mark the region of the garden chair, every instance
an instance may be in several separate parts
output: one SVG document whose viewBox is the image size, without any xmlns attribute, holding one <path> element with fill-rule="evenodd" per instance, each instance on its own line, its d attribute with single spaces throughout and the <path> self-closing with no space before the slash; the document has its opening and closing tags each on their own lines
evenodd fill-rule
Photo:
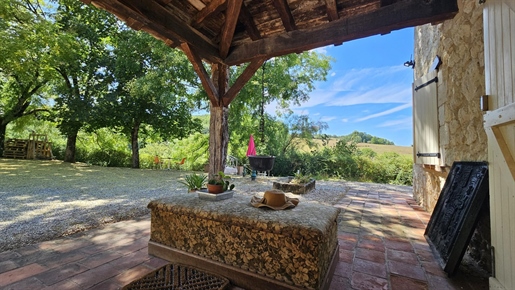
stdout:
<svg viewBox="0 0 515 290">
<path fill-rule="evenodd" d="M 176 163 L 176 166 L 178 167 L 179 171 L 180 169 L 185 162 L 186 158 L 182 158 L 182 159 L 181 161 Z"/>
<path fill-rule="evenodd" d="M 154 156 L 153 165 L 153 169 L 161 169 L 162 167 L 162 162 L 158 155 L 156 155 Z"/>
</svg>

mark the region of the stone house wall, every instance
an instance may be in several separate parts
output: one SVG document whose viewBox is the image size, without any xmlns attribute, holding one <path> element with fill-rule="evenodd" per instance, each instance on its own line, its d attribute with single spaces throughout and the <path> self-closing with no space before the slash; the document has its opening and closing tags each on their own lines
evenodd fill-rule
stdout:
<svg viewBox="0 0 515 290">
<path fill-rule="evenodd" d="M 429 24 L 415 28 L 415 59 L 414 78 L 417 79 L 428 73 L 433 62 L 437 55 L 441 58 L 442 63 L 439 69 L 441 76 L 438 81 L 438 112 L 440 151 L 442 155 L 443 166 L 424 166 L 420 164 L 414 164 L 414 199 L 429 212 L 433 211 L 450 169 L 454 161 L 487 161 L 487 138 L 483 126 L 483 114 L 480 109 L 479 97 L 485 93 L 484 57 L 482 5 L 476 1 L 458 0 L 459 12 L 454 19 L 435 25 Z M 479 224 L 470 246 L 468 253 L 474 260 L 478 261 L 485 270 L 489 271 L 491 258 L 489 249 L 490 235 L 489 213 L 487 209 L 482 211 Z"/>
</svg>

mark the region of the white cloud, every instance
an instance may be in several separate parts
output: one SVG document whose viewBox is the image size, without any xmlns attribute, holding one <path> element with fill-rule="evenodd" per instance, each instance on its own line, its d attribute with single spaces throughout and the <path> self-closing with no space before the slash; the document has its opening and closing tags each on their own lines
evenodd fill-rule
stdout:
<svg viewBox="0 0 515 290">
<path fill-rule="evenodd" d="M 391 109 L 378 113 L 370 115 L 358 119 L 354 122 L 359 122 L 375 118 L 387 115 L 389 115 L 407 108 L 411 107 L 411 103 L 408 103 L 401 105 Z"/>
<path fill-rule="evenodd" d="M 326 82 L 320 84 L 318 88 L 311 93 L 310 98 L 307 102 L 302 104 L 301 107 L 306 108 L 322 105 L 331 106 L 345 106 L 372 103 L 411 103 L 412 94 L 412 90 L 410 81 L 412 72 L 406 70 L 405 66 L 393 66 L 391 67 L 370 68 L 358 69 L 352 69 L 340 74 L 333 72 L 335 76 L 334 81 L 330 83 Z"/>
<path fill-rule="evenodd" d="M 412 127 L 413 121 L 412 117 L 406 117 L 406 118 L 395 120 L 390 120 L 378 125 L 377 127 L 395 127 L 395 129 L 411 129 Z"/>
<path fill-rule="evenodd" d="M 329 75 L 332 77 L 336 75 L 336 72 L 333 72 Z"/>
<path fill-rule="evenodd" d="M 327 122 L 337 119 L 337 117 L 333 116 L 325 116 L 321 118 L 320 121 L 325 122 Z"/>
<path fill-rule="evenodd" d="M 345 123 L 346 123 L 350 120 L 347 118 L 345 118 L 340 120 Z"/>
</svg>

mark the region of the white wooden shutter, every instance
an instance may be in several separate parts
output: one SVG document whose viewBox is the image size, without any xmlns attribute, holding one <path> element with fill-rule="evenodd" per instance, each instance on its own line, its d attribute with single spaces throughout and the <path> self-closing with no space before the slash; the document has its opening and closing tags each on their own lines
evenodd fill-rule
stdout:
<svg viewBox="0 0 515 290">
<path fill-rule="evenodd" d="M 414 156 L 416 164 L 440 165 L 440 158 L 441 156 L 439 142 L 439 134 L 438 111 L 437 103 L 438 99 L 437 92 L 437 86 L 438 80 L 437 75 L 437 71 L 433 71 L 414 81 L 413 87 L 413 103 L 414 125 Z"/>
</svg>

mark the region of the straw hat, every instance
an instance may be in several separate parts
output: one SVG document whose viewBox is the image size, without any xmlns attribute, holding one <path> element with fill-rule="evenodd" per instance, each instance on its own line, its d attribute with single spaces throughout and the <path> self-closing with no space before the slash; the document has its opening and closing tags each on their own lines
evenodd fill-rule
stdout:
<svg viewBox="0 0 515 290">
<path fill-rule="evenodd" d="M 267 207 L 276 210 L 281 210 L 294 207 L 298 204 L 299 200 L 296 198 L 291 198 L 287 197 L 283 191 L 274 189 L 274 190 L 265 191 L 263 198 L 261 198 L 254 196 L 251 201 L 252 206 L 257 207 Z"/>
</svg>

